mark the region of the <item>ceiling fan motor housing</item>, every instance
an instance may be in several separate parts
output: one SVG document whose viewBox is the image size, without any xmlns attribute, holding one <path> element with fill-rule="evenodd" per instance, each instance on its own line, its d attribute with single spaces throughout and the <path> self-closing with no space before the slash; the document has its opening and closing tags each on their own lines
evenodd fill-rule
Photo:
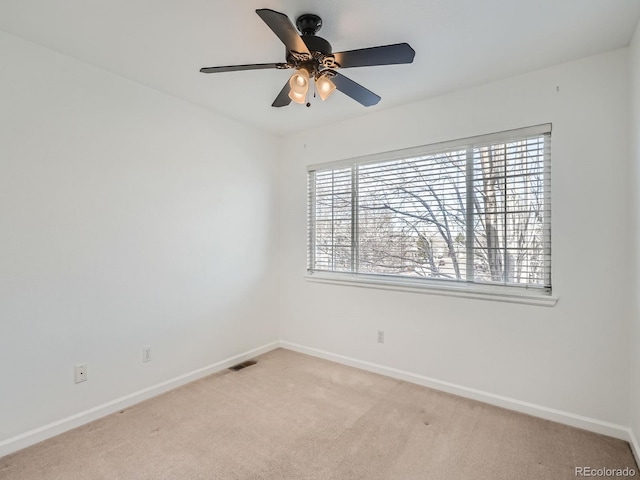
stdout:
<svg viewBox="0 0 640 480">
<path fill-rule="evenodd" d="M 304 14 L 299 16 L 296 22 L 296 26 L 301 33 L 301 37 L 310 52 L 318 52 L 327 55 L 332 54 L 332 48 L 329 42 L 322 38 L 315 35 L 322 25 L 322 21 L 320 17 L 314 14 Z"/>
<path fill-rule="evenodd" d="M 328 55 L 332 53 L 332 48 L 329 42 L 324 39 L 320 37 L 308 35 L 304 35 L 301 37 L 310 52 L 319 52 L 325 55 Z"/>
<path fill-rule="evenodd" d="M 301 34 L 300 38 L 304 43 L 309 53 L 302 53 L 291 50 L 287 50 L 286 56 L 288 65 L 292 68 L 307 70 L 311 76 L 317 79 L 322 73 L 330 76 L 334 73 L 328 70 L 340 67 L 335 62 L 331 45 L 328 41 L 323 38 L 316 36 L 316 32 L 322 27 L 322 21 L 320 17 L 314 14 L 304 14 L 297 18 L 296 25 Z"/>
<path fill-rule="evenodd" d="M 297 18 L 296 23 L 296 28 L 300 31 L 302 35 L 315 35 L 319 31 L 322 26 L 322 20 L 318 15 L 312 14 L 306 14 L 301 15 Z"/>
</svg>

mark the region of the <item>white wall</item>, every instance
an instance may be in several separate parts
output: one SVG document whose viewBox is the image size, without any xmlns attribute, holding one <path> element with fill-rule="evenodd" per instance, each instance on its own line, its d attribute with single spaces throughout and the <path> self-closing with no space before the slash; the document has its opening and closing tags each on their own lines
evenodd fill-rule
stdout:
<svg viewBox="0 0 640 480">
<path fill-rule="evenodd" d="M 630 384 L 631 388 L 630 407 L 630 424 L 634 437 L 636 458 L 640 463 L 640 412 L 640 295 L 637 294 L 640 287 L 640 24 L 639 24 L 629 51 L 629 55 L 631 86 L 631 122 L 630 126 L 631 148 L 631 160 L 634 170 L 633 183 L 634 181 L 635 229 L 634 245 L 636 258 L 634 288 L 632 297 L 635 301 L 635 309 L 632 320 L 630 340 L 631 350 L 631 371 Z"/>
<path fill-rule="evenodd" d="M 366 362 L 565 412 L 595 420 L 614 424 L 607 432 L 623 435 L 629 420 L 629 371 L 628 320 L 631 314 L 629 208 L 628 88 L 627 49 L 623 49 L 394 109 L 373 113 L 361 118 L 286 138 L 282 165 L 281 216 L 283 261 L 282 340 L 309 349 Z M 306 255 L 306 165 L 527 126 L 552 122 L 552 221 L 553 289 L 560 302 L 551 308 L 421 294 L 396 292 L 305 282 Z M 386 331 L 386 344 L 376 344 L 377 329 Z"/>
<path fill-rule="evenodd" d="M 276 139 L 194 106 L 0 32 L 0 226 L 0 447 L 5 441 L 5 453 L 17 445 L 11 438 L 203 367 L 278 340 L 278 320 L 274 313 L 276 283 L 270 275 L 277 231 L 274 155 Z M 73 380 L 73 365 L 88 363 L 88 382 L 76 385 Z M 151 345 L 153 360 L 142 365 L 142 346 Z"/>
</svg>

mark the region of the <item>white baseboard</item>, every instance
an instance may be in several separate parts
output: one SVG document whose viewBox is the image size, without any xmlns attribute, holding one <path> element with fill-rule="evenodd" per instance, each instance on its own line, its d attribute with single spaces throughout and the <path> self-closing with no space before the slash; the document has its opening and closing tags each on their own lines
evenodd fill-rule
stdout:
<svg viewBox="0 0 640 480">
<path fill-rule="evenodd" d="M 636 461 L 636 463 L 640 468 L 640 445 L 636 436 L 633 430 L 629 428 L 629 442 Z"/>
<path fill-rule="evenodd" d="M 567 425 L 625 440 L 631 443 L 637 460 L 638 451 L 638 445 L 631 430 L 627 427 L 571 413 L 491 393 L 431 378 L 417 374 L 337 354 L 314 348 L 308 347 L 285 341 L 281 341 L 279 345 L 283 348 L 317 357 L 402 380 L 489 404 Z M 635 442 L 635 448 L 631 442 Z"/>
<path fill-rule="evenodd" d="M 217 372 L 236 364 L 279 347 L 279 342 L 276 341 L 198 369 L 100 405 L 32 430 L 23 433 L 0 442 L 0 457 L 4 456 L 67 431 L 121 410 L 168 391 L 206 376 Z"/>
</svg>

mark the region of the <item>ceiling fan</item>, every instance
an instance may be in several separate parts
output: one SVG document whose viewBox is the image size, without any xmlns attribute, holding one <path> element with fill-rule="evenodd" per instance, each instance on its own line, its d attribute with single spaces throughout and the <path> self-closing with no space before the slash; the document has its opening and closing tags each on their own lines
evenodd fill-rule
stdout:
<svg viewBox="0 0 640 480">
<path fill-rule="evenodd" d="M 406 43 L 401 43 L 333 53 L 330 43 L 315 34 L 322 26 L 322 18 L 313 14 L 302 14 L 296 22 L 299 33 L 285 14 L 269 9 L 259 9 L 255 11 L 286 46 L 286 58 L 284 63 L 271 63 L 210 67 L 200 68 L 201 73 L 214 73 L 245 70 L 274 69 L 295 69 L 296 71 L 282 89 L 272 104 L 273 107 L 281 107 L 289 105 L 292 100 L 297 103 L 311 105 L 307 100 L 307 94 L 309 90 L 310 80 L 314 80 L 317 91 L 323 101 L 337 89 L 366 107 L 377 104 L 381 97 L 336 71 L 343 68 L 412 63 L 416 52 Z"/>
</svg>

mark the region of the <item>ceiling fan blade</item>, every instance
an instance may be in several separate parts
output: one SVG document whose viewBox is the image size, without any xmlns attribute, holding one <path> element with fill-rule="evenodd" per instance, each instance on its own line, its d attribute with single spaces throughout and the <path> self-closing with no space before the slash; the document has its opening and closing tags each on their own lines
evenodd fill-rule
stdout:
<svg viewBox="0 0 640 480">
<path fill-rule="evenodd" d="M 268 63 L 264 64 L 255 64 L 237 65 L 229 66 L 207 67 L 201 68 L 200 71 L 202 73 L 214 73 L 236 71 L 249 70 L 272 69 L 279 69 L 288 68 L 286 64 L 280 63 Z"/>
<path fill-rule="evenodd" d="M 397 44 L 373 47 L 336 53 L 334 54 L 336 62 L 343 68 L 384 65 L 412 63 L 416 52 L 406 42 Z"/>
<path fill-rule="evenodd" d="M 338 90 L 365 106 L 368 107 L 376 104 L 380 101 L 381 97 L 372 92 L 359 84 L 340 74 L 334 71 L 335 75 L 331 79 L 335 85 L 337 90 Z"/>
<path fill-rule="evenodd" d="M 276 98 L 272 104 L 272 107 L 281 107 L 289 105 L 291 103 L 291 99 L 288 95 L 290 91 L 290 85 L 288 80 L 287 82 Z"/>
<path fill-rule="evenodd" d="M 310 53 L 307 47 L 294 26 L 285 14 L 269 9 L 259 9 L 255 11 L 286 46 L 289 51 L 294 51 L 300 53 Z"/>
</svg>

